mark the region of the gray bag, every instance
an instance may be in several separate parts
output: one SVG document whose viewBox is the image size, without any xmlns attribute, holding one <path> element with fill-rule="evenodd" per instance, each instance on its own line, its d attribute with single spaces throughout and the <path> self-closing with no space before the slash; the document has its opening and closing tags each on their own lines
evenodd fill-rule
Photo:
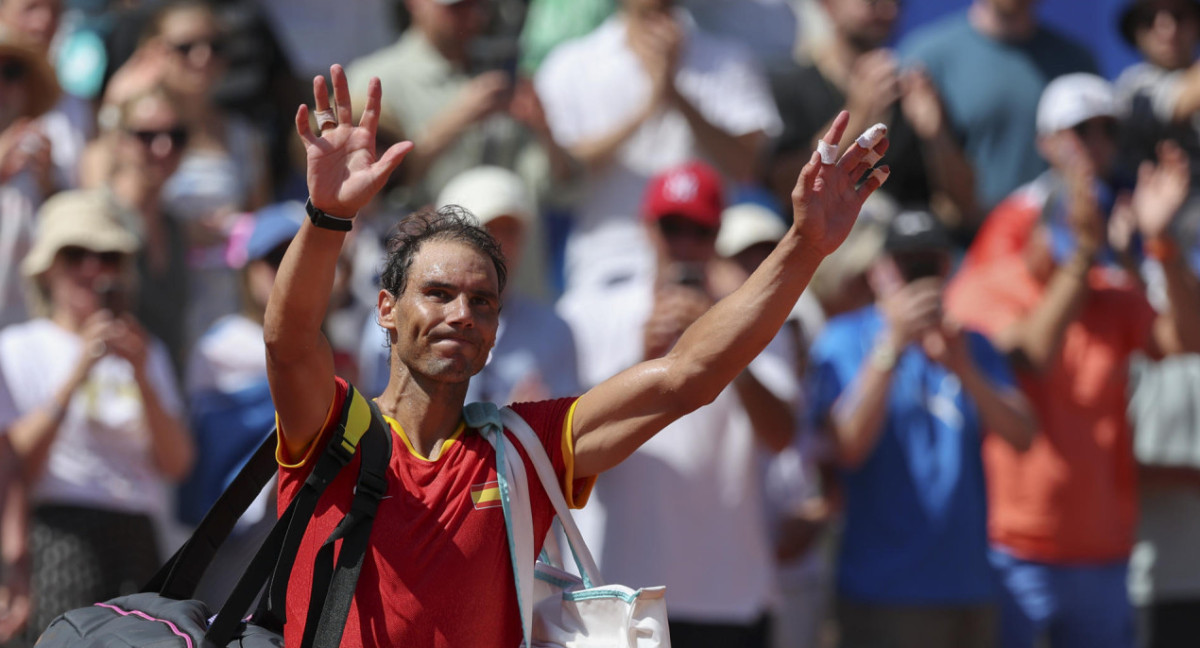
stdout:
<svg viewBox="0 0 1200 648">
<path fill-rule="evenodd" d="M 205 602 L 190 598 L 216 553 L 238 519 L 278 469 L 275 461 L 276 435 L 274 429 L 215 504 L 191 537 L 146 585 L 143 592 L 68 611 L 51 622 L 37 643 L 38 648 L 213 648 L 222 647 L 263 648 L 283 646 L 284 603 L 292 566 L 319 498 L 327 486 L 351 460 L 361 445 L 363 449 L 354 499 L 348 513 L 319 550 L 314 567 L 313 585 L 302 647 L 336 648 L 340 642 L 368 543 L 376 509 L 386 490 L 386 477 L 392 449 L 391 435 L 376 406 L 350 387 L 338 426 L 301 490 L 280 517 L 220 611 L 214 617 Z M 246 613 L 266 587 L 255 613 L 246 619 Z M 342 541 L 336 565 L 333 560 L 334 542 Z"/>
</svg>

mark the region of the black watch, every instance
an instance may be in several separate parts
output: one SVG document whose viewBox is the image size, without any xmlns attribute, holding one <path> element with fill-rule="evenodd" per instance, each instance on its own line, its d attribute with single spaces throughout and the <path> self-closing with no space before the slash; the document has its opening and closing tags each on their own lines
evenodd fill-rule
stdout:
<svg viewBox="0 0 1200 648">
<path fill-rule="evenodd" d="M 309 218 L 313 225 L 320 228 L 343 232 L 347 232 L 351 230 L 353 226 L 353 219 L 343 218 L 332 216 L 314 206 L 310 196 L 305 205 L 305 209 Z"/>
</svg>

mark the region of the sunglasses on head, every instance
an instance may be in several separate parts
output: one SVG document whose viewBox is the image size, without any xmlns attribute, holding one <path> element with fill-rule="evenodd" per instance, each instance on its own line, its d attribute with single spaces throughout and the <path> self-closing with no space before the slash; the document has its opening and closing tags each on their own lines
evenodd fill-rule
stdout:
<svg viewBox="0 0 1200 648">
<path fill-rule="evenodd" d="M 182 127 L 174 127 L 176 128 L 158 130 L 148 129 L 129 129 L 129 133 L 140 140 L 143 145 L 150 147 L 161 137 L 165 137 L 169 138 L 172 146 L 177 149 L 186 145 L 188 138 L 188 131 Z"/>
<path fill-rule="evenodd" d="M 28 70 L 27 66 L 23 61 L 12 59 L 0 61 L 0 79 L 10 83 L 20 81 L 26 77 Z"/>
<path fill-rule="evenodd" d="M 79 246 L 65 246 L 59 250 L 59 253 L 66 262 L 72 266 L 79 266 L 90 258 L 94 258 L 100 262 L 100 264 L 109 267 L 117 267 L 121 262 L 124 255 L 120 252 L 110 251 L 99 252 Z"/>
<path fill-rule="evenodd" d="M 184 58 L 189 58 L 195 49 L 201 47 L 208 47 L 213 56 L 221 56 L 225 48 L 224 44 L 220 40 L 210 39 L 198 39 L 196 40 L 170 44 L 170 48 Z"/>
</svg>

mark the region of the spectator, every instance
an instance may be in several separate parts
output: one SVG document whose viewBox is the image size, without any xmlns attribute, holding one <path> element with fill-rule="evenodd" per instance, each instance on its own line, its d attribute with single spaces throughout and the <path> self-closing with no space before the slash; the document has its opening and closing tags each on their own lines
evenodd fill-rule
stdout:
<svg viewBox="0 0 1200 648">
<path fill-rule="evenodd" d="M 166 350 L 127 311 L 137 239 L 119 222 L 116 206 L 100 192 L 65 192 L 48 201 L 41 210 L 33 248 L 20 264 L 42 306 L 40 316 L 0 332 L 0 430 L 8 436 L 20 459 L 32 517 L 27 550 L 30 556 L 32 612 L 24 637 L 30 646 L 51 619 L 64 611 L 136 591 L 160 565 L 155 522 L 166 517 L 168 506 L 167 482 L 182 479 L 192 466 L 193 444 L 180 418 L 182 407 Z"/>
<path fill-rule="evenodd" d="M 1148 254 L 1161 260 L 1171 308 L 1158 317 L 1139 288 L 1122 270 L 1098 265 L 1106 235 L 1097 182 L 1113 164 L 1116 148 L 1111 121 L 1112 89 L 1100 78 L 1072 74 L 1049 84 L 1038 108 L 1039 147 L 1058 176 L 1065 179 L 1060 208 L 1023 202 L 1024 208 L 995 213 L 988 219 L 1008 224 L 1006 245 L 969 260 L 950 289 L 948 303 L 950 314 L 986 332 L 1013 363 L 1018 382 L 1033 406 L 1040 430 L 1029 451 L 1021 454 L 991 438 L 985 439 L 984 456 L 988 473 L 991 559 L 1002 583 L 1001 632 L 1003 648 L 1027 647 L 1047 636 L 1053 648 L 1078 647 L 1134 646 L 1134 625 L 1126 586 L 1127 566 L 1137 520 L 1137 473 L 1126 409 L 1130 355 L 1140 351 L 1154 358 L 1200 349 L 1200 286 L 1166 233 L 1187 194 L 1189 172 L 1186 158 L 1175 146 L 1161 146 L 1158 164 L 1143 164 L 1129 205 Z M 982 231 L 978 245 L 989 245 Z"/>
<path fill-rule="evenodd" d="M 128 227 L 140 238 L 142 244 L 137 252 L 138 280 L 135 308 L 139 320 L 153 336 L 164 342 L 176 367 L 182 369 L 186 349 L 185 316 L 190 305 L 186 234 L 182 224 L 163 202 L 163 188 L 178 167 L 189 138 L 188 131 L 180 119 L 176 101 L 160 86 L 152 85 L 135 91 L 117 107 L 115 128 L 90 144 L 86 155 L 103 163 L 95 165 L 97 186 L 108 189 L 124 209 Z"/>
<path fill-rule="evenodd" d="M 1194 559 L 1194 549 L 1200 541 L 1200 418 L 1194 404 L 1200 400 L 1200 355 L 1192 353 L 1156 363 L 1141 357 L 1132 363 L 1129 414 L 1136 432 L 1134 447 L 1139 466 L 1139 515 L 1138 540 L 1130 561 L 1130 595 L 1140 612 L 1142 644 L 1148 648 L 1182 648 L 1194 644 L 1200 618 L 1200 567 Z M 1149 259 L 1143 268 L 1149 296 L 1158 313 L 1169 308 L 1163 274 L 1157 263 Z M 1178 243 L 1193 272 L 1200 270 L 1194 230 Z M 1195 205 L 1184 212 L 1195 219 Z"/>
<path fill-rule="evenodd" d="M 790 443 L 794 432 L 794 403 L 799 394 L 793 360 L 782 334 L 712 403 L 672 423 L 596 484 L 590 507 L 575 516 L 604 574 L 618 582 L 657 582 L 669 587 L 672 642 L 682 646 L 767 646 L 775 585 L 773 552 L 767 534 L 759 459 L 764 450 L 778 452 Z M 729 289 L 719 284 L 715 245 L 722 211 L 721 179 L 712 168 L 697 162 L 658 173 L 647 187 L 642 213 L 656 253 L 656 277 L 609 287 L 600 295 L 581 303 L 565 295 L 558 307 L 577 337 L 585 386 L 596 384 L 639 362 L 661 358 L 670 351 L 683 331 Z"/>
<path fill-rule="evenodd" d="M 1037 22 L 1036 0 L 975 0 L 964 14 L 957 14 L 913 32 L 901 45 L 902 58 L 907 65 L 919 66 L 929 76 L 942 99 L 952 128 L 975 171 L 977 205 L 986 213 L 1018 186 L 1031 180 L 1047 167 L 1034 147 L 1036 114 L 1039 99 L 1049 80 L 1066 73 L 1095 70 L 1094 60 L 1085 49 Z"/>
<path fill-rule="evenodd" d="M 86 143 L 94 134 L 94 120 L 92 107 L 85 99 L 63 92 L 54 107 L 37 119 L 37 128 L 49 141 L 49 151 L 53 165 L 52 186 L 54 190 L 76 188 L 79 182 L 79 162 Z M 51 47 L 58 31 L 62 10 L 61 0 L 4 0 L 0 5 L 0 23 L 12 33 L 20 36 L 48 62 L 53 61 Z"/>
<path fill-rule="evenodd" d="M 127 65 L 154 65 L 149 59 L 159 61 L 160 83 L 174 99 L 188 139 L 177 169 L 162 188 L 162 205 L 187 229 L 190 303 L 187 316 L 185 346 L 190 346 L 217 318 L 238 310 L 237 274 L 224 260 L 231 227 L 239 214 L 266 204 L 271 194 L 265 144 L 254 125 L 245 119 L 227 111 L 215 102 L 214 90 L 228 69 L 224 55 L 226 33 L 212 6 L 199 0 L 174 0 L 158 10 L 147 25 L 142 44 Z"/>
<path fill-rule="evenodd" d="M 980 450 L 985 430 L 1019 451 L 1028 447 L 1035 427 L 1028 404 L 1017 389 L 1006 361 L 981 334 L 964 330 L 942 314 L 942 289 L 951 264 L 951 238 L 930 212 L 905 210 L 892 221 L 885 242 L 885 255 L 868 271 L 876 304 L 832 319 L 812 348 L 813 416 L 817 425 L 832 437 L 844 478 L 845 522 L 838 568 L 838 619 L 842 646 L 849 648 L 889 645 L 957 648 L 993 646 L 996 633 L 996 611 L 987 550 L 985 486 Z"/>
<path fill-rule="evenodd" d="M 354 61 L 348 69 L 353 97 L 366 97 L 368 80 L 377 75 L 388 90 L 385 110 L 389 110 L 405 132 L 417 145 L 401 173 L 409 190 L 399 201 L 411 210 L 434 201 L 447 182 L 458 174 L 479 165 L 496 165 L 521 171 L 539 193 L 551 179 L 565 180 L 570 174 L 568 157 L 554 144 L 531 84 L 514 79 L 516 60 L 499 62 L 501 69 L 473 71 L 472 49 L 486 26 L 486 0 L 404 0 L 413 22 L 395 44 Z M 530 147 L 531 134 L 549 160 L 549 174 L 534 170 L 539 165 L 531 160 L 537 149 Z"/>
<path fill-rule="evenodd" d="M 582 394 L 577 369 L 575 343 L 568 325 L 550 308 L 510 285 L 503 296 L 504 302 L 497 338 L 487 363 L 469 382 L 466 402 L 486 401 L 499 403 L 531 401 Z M 438 198 L 439 209 L 455 205 L 468 210 L 497 241 L 508 263 L 508 272 L 515 274 L 537 209 L 522 179 L 513 172 L 497 167 L 483 166 L 464 172 L 449 182 Z M 381 392 L 387 381 L 389 346 L 379 344 L 379 324 L 373 321 L 368 323 L 368 333 L 364 335 L 364 368 L 373 367 L 371 393 Z"/>
<path fill-rule="evenodd" d="M 556 140 L 585 166 L 581 197 L 566 249 L 565 267 L 567 291 L 578 288 L 583 292 L 639 274 L 654 275 L 654 254 L 638 221 L 638 200 L 653 175 L 696 158 L 708 158 L 734 182 L 755 179 L 758 158 L 768 137 L 778 130 L 778 117 L 766 83 L 751 55 L 737 44 L 717 38 L 695 27 L 690 17 L 670 0 L 622 0 L 619 12 L 586 37 L 562 44 L 543 62 L 535 81 Z"/>
<path fill-rule="evenodd" d="M 1127 4 L 1120 17 L 1120 30 L 1126 41 L 1146 59 L 1127 68 L 1116 81 L 1116 90 L 1123 121 L 1121 159 L 1123 168 L 1134 170 L 1142 161 L 1154 159 L 1154 149 L 1158 142 L 1169 139 L 1178 143 L 1189 157 L 1194 181 L 1200 174 L 1200 135 L 1195 118 L 1200 111 L 1200 65 L 1194 60 L 1200 41 L 1200 4 L 1193 0 L 1136 0 Z"/>
<path fill-rule="evenodd" d="M 198 449 L 196 467 L 178 491 L 179 519 L 187 525 L 197 525 L 274 425 L 274 405 L 270 398 L 262 324 L 267 302 L 282 258 L 305 216 L 301 203 L 289 202 L 269 206 L 252 215 L 251 230 L 244 243 L 245 261 L 240 273 L 242 310 L 217 320 L 194 347 L 187 368 L 186 386 L 192 432 Z M 194 595 L 219 610 L 275 521 L 273 489 L 266 489 L 241 518 L 215 560 L 222 569 L 209 569 Z"/>
<path fill-rule="evenodd" d="M 1088 193 L 1107 214 L 1116 204 L 1116 197 L 1120 191 L 1116 172 L 1118 123 L 1112 85 L 1099 77 L 1084 72 L 1059 77 L 1048 86 L 1039 105 L 1037 148 L 1052 167 L 1033 180 L 1018 188 L 992 211 L 966 255 L 963 265 L 986 264 L 995 258 L 1019 254 L 1026 244 L 1032 222 L 1044 213 L 1051 214 L 1059 232 L 1070 228 L 1067 219 L 1075 188 Z M 1111 246 L 1103 246 L 1099 253 L 1106 263 L 1118 261 Z M 1071 245 L 1056 250 L 1063 261 Z M 1084 183 L 1093 183 L 1092 188 L 1082 189 Z M 1059 240 L 1070 241 L 1065 233 Z"/>
<path fill-rule="evenodd" d="M 785 125 L 779 148 L 803 150 L 802 159 L 815 148 L 815 142 L 839 111 L 846 108 L 856 118 L 848 132 L 860 132 L 878 121 L 889 125 L 889 158 L 913 161 L 897 168 L 884 191 L 905 208 L 934 204 L 938 215 L 944 222 L 973 232 L 981 217 L 974 198 L 974 176 L 947 118 L 936 89 L 924 72 L 916 68 L 902 72 L 894 54 L 885 48 L 899 15 L 899 3 L 894 0 L 821 0 L 832 24 L 832 36 L 812 53 L 812 62 L 802 65 L 790 62 L 775 67 L 771 76 L 772 88 Z"/>
<path fill-rule="evenodd" d="M 60 91 L 52 69 L 36 49 L 5 27 L 0 26 L 0 60 L 3 64 L 0 85 L 5 89 L 0 95 L 0 258 L 5 260 L 0 265 L 0 326 L 24 321 L 27 313 L 24 287 L 17 273 L 17 261 L 27 253 L 34 224 L 36 210 L 53 189 L 50 144 L 44 132 L 30 120 L 50 110 L 57 101 Z"/>
<path fill-rule="evenodd" d="M 772 613 L 772 647 L 818 646 L 827 608 L 828 578 L 827 560 L 818 545 L 828 527 L 832 510 L 820 476 L 821 449 L 801 423 L 792 443 L 778 453 L 762 460 L 763 491 L 767 523 L 774 550 L 780 597 Z M 716 242 L 716 252 L 732 264 L 733 286 L 742 284 L 774 249 L 788 230 L 782 218 L 770 208 L 754 202 L 744 202 L 729 207 L 722 213 L 720 230 Z M 785 357 L 790 360 L 797 382 L 802 379 L 806 367 L 809 342 L 823 323 L 819 306 L 807 290 L 782 328 L 779 344 L 788 343 L 790 350 Z M 803 420 L 804 404 L 798 397 L 795 409 L 797 423 Z"/>
</svg>

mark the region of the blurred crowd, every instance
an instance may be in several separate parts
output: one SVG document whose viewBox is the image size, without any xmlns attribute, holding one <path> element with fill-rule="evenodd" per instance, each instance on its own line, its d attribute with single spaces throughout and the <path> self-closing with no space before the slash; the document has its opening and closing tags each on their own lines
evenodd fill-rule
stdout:
<svg viewBox="0 0 1200 648">
<path fill-rule="evenodd" d="M 382 264 L 393 225 L 423 205 L 464 207 L 501 243 L 511 277 L 490 362 L 471 382 L 468 401 L 517 402 L 576 395 L 637 362 L 665 355 L 690 323 L 743 282 L 788 230 L 795 177 L 822 145 L 846 147 L 876 122 L 888 126 L 890 180 L 866 205 L 846 244 L 825 260 L 779 336 L 713 403 L 675 422 L 600 480 L 577 520 L 611 582 L 666 586 L 674 646 L 903 648 L 1195 646 L 1200 630 L 1200 350 L 1200 1 L 1128 0 L 1112 27 L 1142 58 L 1113 80 L 1098 76 L 1094 53 L 1039 21 L 1037 0 L 964 0 L 960 10 L 897 38 L 901 0 L 49 0 L 0 0 L 0 646 L 28 647 L 59 612 L 136 590 L 199 520 L 274 423 L 262 334 L 263 315 L 279 263 L 305 216 L 304 152 L 293 130 L 312 77 L 344 63 L 356 107 L 376 76 L 384 89 L 376 150 L 407 138 L 417 145 L 377 199 L 360 213 L 344 248 L 324 328 L 340 375 L 373 396 L 389 378 L 387 338 L 375 320 Z M 274 518 L 274 494 L 266 491 L 242 519 L 198 596 L 218 607 Z M 840 110 L 851 112 L 844 142 L 819 142 Z"/>
</svg>

